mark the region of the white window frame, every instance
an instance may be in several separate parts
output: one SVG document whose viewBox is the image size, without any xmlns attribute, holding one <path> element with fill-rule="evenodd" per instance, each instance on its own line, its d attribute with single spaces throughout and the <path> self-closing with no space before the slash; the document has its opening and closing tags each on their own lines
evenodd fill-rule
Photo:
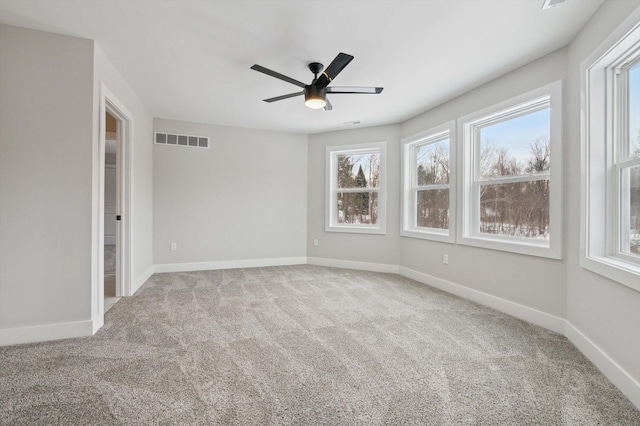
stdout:
<svg viewBox="0 0 640 426">
<path fill-rule="evenodd" d="M 626 152 L 621 145 L 626 132 L 622 127 L 626 120 L 621 120 L 619 115 L 625 115 L 626 105 L 619 93 L 625 88 L 624 72 L 620 70 L 640 55 L 640 8 L 612 33 L 581 65 L 582 115 L 581 142 L 582 159 L 581 200 L 581 248 L 580 265 L 585 268 L 636 290 L 640 291 L 640 261 L 620 251 L 620 230 L 623 223 L 621 212 L 624 208 L 621 195 L 622 188 L 620 177 L 622 169 L 640 164 L 640 158 L 631 159 L 626 157 Z"/>
<path fill-rule="evenodd" d="M 330 232 L 362 233 L 373 234 L 386 234 L 386 142 L 367 143 L 363 144 L 327 147 L 326 150 L 326 190 L 325 213 L 325 231 Z M 359 191 L 342 188 L 338 188 L 337 183 L 337 157 L 341 155 L 368 154 L 378 152 L 380 156 L 380 169 L 379 188 L 367 188 L 369 192 L 378 192 L 378 223 L 374 225 L 364 224 L 359 224 L 337 223 L 337 192 L 361 192 Z"/>
<path fill-rule="evenodd" d="M 460 244 L 536 256 L 557 259 L 562 259 L 562 82 L 558 81 L 460 118 L 458 122 L 458 132 L 463 138 L 463 148 L 459 154 L 459 162 L 462 166 L 461 190 L 458 195 L 458 240 Z M 479 233 L 479 189 L 481 183 L 509 183 L 536 180 L 546 178 L 545 174 L 532 174 L 494 178 L 480 178 L 477 163 L 480 147 L 480 142 L 475 134 L 478 127 L 508 117 L 514 117 L 542 107 L 547 101 L 550 108 L 550 153 L 551 163 L 548 175 L 550 184 L 549 215 L 549 239 L 536 239 Z"/>
<path fill-rule="evenodd" d="M 402 154 L 402 221 L 401 236 L 418 238 L 451 243 L 455 243 L 456 231 L 456 213 L 455 209 L 456 201 L 456 148 L 457 142 L 455 120 L 440 125 L 403 139 L 401 144 Z M 448 184 L 436 184 L 418 187 L 417 182 L 417 173 L 415 151 L 420 146 L 440 141 L 445 138 L 449 138 L 449 162 L 450 168 Z M 416 215 L 417 193 L 419 189 L 449 189 L 449 229 L 443 229 L 423 227 L 418 227 Z"/>
</svg>

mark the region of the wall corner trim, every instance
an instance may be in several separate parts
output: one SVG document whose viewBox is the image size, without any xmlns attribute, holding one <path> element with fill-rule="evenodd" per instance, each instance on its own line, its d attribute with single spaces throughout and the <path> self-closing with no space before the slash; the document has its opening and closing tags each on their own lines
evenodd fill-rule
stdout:
<svg viewBox="0 0 640 426">
<path fill-rule="evenodd" d="M 147 280 L 154 274 L 155 270 L 154 265 L 151 265 L 136 277 L 133 279 L 131 287 L 131 295 L 134 295 Z"/>
<path fill-rule="evenodd" d="M 565 321 L 564 334 L 573 345 L 582 353 L 631 401 L 634 406 L 640 410 L 640 383 L 636 380 L 613 359 L 585 335 L 575 326 L 568 321 Z"/>
<path fill-rule="evenodd" d="M 104 324 L 104 314 L 100 315 L 97 315 L 92 318 L 92 331 L 91 335 L 95 334 Z"/>
</svg>

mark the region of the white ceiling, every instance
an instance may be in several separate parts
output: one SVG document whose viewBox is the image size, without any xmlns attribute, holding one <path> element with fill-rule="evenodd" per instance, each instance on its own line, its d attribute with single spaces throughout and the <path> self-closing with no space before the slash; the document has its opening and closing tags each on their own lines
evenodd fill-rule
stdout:
<svg viewBox="0 0 640 426">
<path fill-rule="evenodd" d="M 343 123 L 359 120 L 362 127 L 400 122 L 568 44 L 604 0 L 568 0 L 560 7 L 542 11 L 543 0 L 303 1 L 187 1 L 131 0 L 125 1 L 87 0 L 0 0 L 0 22 L 25 27 L 95 40 L 155 117 L 241 127 L 308 133 L 314 133 L 351 127 Z M 304 82 L 311 82 L 313 76 L 307 68 L 308 62 L 319 61 L 327 66 L 340 51 L 356 57 L 334 81 L 337 86 L 384 86 L 381 95 L 329 95 L 334 111 L 310 110 L 304 106 L 302 96 L 268 104 L 261 99 L 299 91 L 298 87 L 251 70 L 250 66 L 256 63 Z"/>
</svg>

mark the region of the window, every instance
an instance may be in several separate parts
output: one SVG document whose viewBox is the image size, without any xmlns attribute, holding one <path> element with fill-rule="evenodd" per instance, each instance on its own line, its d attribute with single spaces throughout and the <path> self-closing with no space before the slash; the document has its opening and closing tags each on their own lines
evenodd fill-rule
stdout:
<svg viewBox="0 0 640 426">
<path fill-rule="evenodd" d="M 560 105 L 562 85 L 558 82 L 460 119 L 464 148 L 463 190 L 461 220 L 460 243 L 482 247 L 553 258 L 561 259 L 561 184 L 560 177 L 561 155 Z"/>
<path fill-rule="evenodd" d="M 616 245 L 617 251 L 616 255 L 635 263 L 640 263 L 640 53 L 636 53 L 630 62 L 616 70 L 616 91 L 620 99 L 616 104 L 618 110 L 613 112 L 618 123 L 617 154 L 613 180 L 620 182 L 617 189 L 619 204 L 616 216 L 617 220 L 615 233 L 618 240 Z"/>
<path fill-rule="evenodd" d="M 378 143 L 327 148 L 327 193 L 325 231 L 385 234 L 386 230 L 385 225 L 385 164 L 386 142 Z"/>
<path fill-rule="evenodd" d="M 635 27 L 623 36 L 613 36 L 583 64 L 584 118 L 582 140 L 583 159 L 582 168 L 586 179 L 582 182 L 581 195 L 585 207 L 582 217 L 582 245 L 581 266 L 636 289 L 640 291 L 640 24 Z"/>
<path fill-rule="evenodd" d="M 453 121 L 443 125 L 403 140 L 403 199 L 402 228 L 401 235 L 405 236 L 451 242 L 455 242 L 455 214 L 454 210 L 455 200 L 455 167 L 453 160 L 455 156 L 455 125 Z"/>
</svg>

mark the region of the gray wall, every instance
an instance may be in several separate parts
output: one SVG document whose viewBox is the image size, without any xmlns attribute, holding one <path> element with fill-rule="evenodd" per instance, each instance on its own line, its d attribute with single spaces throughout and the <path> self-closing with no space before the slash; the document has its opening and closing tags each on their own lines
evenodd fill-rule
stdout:
<svg viewBox="0 0 640 426">
<path fill-rule="evenodd" d="M 568 104 L 566 119 L 567 126 L 565 134 L 568 142 L 565 146 L 565 231 L 567 235 L 566 244 L 567 320 L 604 351 L 636 380 L 640 382 L 640 292 L 600 276 L 582 268 L 579 263 L 580 249 L 580 228 L 579 213 L 582 208 L 580 197 L 580 65 L 600 44 L 632 11 L 640 6 L 640 0 L 631 1 L 610 1 L 606 2 L 569 47 L 569 81 L 567 86 Z"/>
<path fill-rule="evenodd" d="M 411 119 L 397 126 L 390 126 L 313 135 L 309 139 L 309 211 L 308 238 L 310 243 L 314 238 L 320 239 L 320 248 L 308 247 L 308 256 L 379 263 L 395 264 L 424 273 L 563 318 L 635 379 L 640 381 L 640 309 L 640 293 L 583 269 L 579 264 L 580 248 L 580 83 L 580 63 L 640 4 L 639 0 L 616 0 L 606 2 L 570 45 Z M 398 178 L 400 167 L 398 140 L 552 82 L 563 80 L 563 260 L 555 260 L 398 236 L 400 203 Z M 388 140 L 388 168 L 390 173 L 388 205 L 388 231 L 386 236 L 328 233 L 324 231 L 324 146 Z M 449 266 L 442 263 L 443 253 L 449 254 Z"/>
<path fill-rule="evenodd" d="M 314 257 L 398 265 L 515 302 L 561 317 L 565 314 L 565 301 L 564 268 L 561 261 L 399 236 L 401 207 L 400 154 L 400 139 L 420 132 L 520 94 L 566 77 L 566 50 L 563 49 L 538 60 L 399 125 L 378 127 L 309 135 L 308 238 L 308 256 Z M 374 235 L 324 232 L 325 200 L 325 147 L 331 146 L 383 141 L 387 141 L 388 194 L 387 201 L 387 235 Z M 442 258 L 444 253 L 449 254 L 449 265 L 443 265 Z M 311 246 L 313 239 L 319 239 L 319 247 Z"/>
<path fill-rule="evenodd" d="M 562 261 L 453 244 L 442 243 L 402 237 L 401 244 L 402 266 L 527 306 L 563 318 L 566 304 L 565 296 L 564 269 Z M 403 123 L 401 136 L 405 137 L 476 111 L 566 77 L 566 49 L 561 49 L 414 118 Z M 445 253 L 449 255 L 449 265 L 443 265 L 442 258 Z"/>
<path fill-rule="evenodd" d="M 245 129 L 157 119 L 153 123 L 156 131 L 210 137 L 210 149 L 159 145 L 154 145 L 154 260 L 156 265 L 165 264 L 301 257 L 305 256 L 307 220 L 307 135 Z M 170 251 L 170 242 L 177 242 L 178 251 Z"/>
<path fill-rule="evenodd" d="M 91 271 L 93 96 L 93 63 L 94 45 L 92 41 L 0 25 L 0 207 L 0 329 L 84 320 L 90 319 Z"/>
<path fill-rule="evenodd" d="M 638 0 L 607 1 L 569 46 L 400 124 L 307 136 L 164 120 L 154 120 L 100 49 L 91 41 L 0 25 L 0 279 L 0 329 L 89 319 L 96 302 L 89 304 L 98 271 L 92 271 L 96 222 L 95 205 L 97 178 L 97 101 L 102 81 L 134 115 L 133 196 L 133 279 L 143 279 L 153 263 L 164 264 L 305 256 L 398 265 L 419 271 L 528 306 L 566 319 L 638 381 L 640 380 L 639 293 L 579 267 L 580 213 L 580 64 L 629 13 L 640 5 Z M 400 142 L 401 138 L 559 79 L 564 80 L 564 259 L 559 261 L 429 241 L 400 237 Z M 387 235 L 328 233 L 324 231 L 325 146 L 387 141 L 388 162 Z M 205 150 L 152 145 L 152 128 L 157 130 L 209 136 L 212 148 Z M 441 264 L 443 252 L 449 254 L 449 266 Z M 170 252 L 169 242 L 178 242 L 178 251 Z M 314 238 L 320 241 L 319 248 L 310 245 Z"/>
<path fill-rule="evenodd" d="M 107 57 L 96 43 L 95 50 L 94 102 L 94 145 L 97 149 L 94 153 L 95 168 L 94 173 L 94 191 L 98 191 L 97 175 L 99 166 L 98 162 L 99 110 L 98 112 L 101 84 L 105 85 L 108 89 L 124 106 L 133 116 L 133 125 L 131 165 L 131 212 L 132 247 L 131 266 L 132 286 L 134 290 L 145 281 L 152 272 L 153 260 L 153 123 L 152 116 Z"/>
<path fill-rule="evenodd" d="M 393 125 L 309 135 L 308 191 L 308 205 L 307 256 L 314 257 L 394 265 L 399 265 L 399 230 L 400 164 L 399 125 Z M 386 235 L 329 232 L 325 232 L 325 186 L 326 172 L 325 167 L 326 147 L 376 142 L 387 141 L 387 216 Z M 319 247 L 312 246 L 314 238 L 319 240 Z"/>
<path fill-rule="evenodd" d="M 93 325 L 100 324 L 98 301 L 99 272 L 97 267 L 99 178 L 100 164 L 98 144 L 100 87 L 103 82 L 134 116 L 133 151 L 133 279 L 143 280 L 152 270 L 152 154 L 151 150 L 152 118 L 100 49 L 93 41 L 0 25 L 0 201 L 0 331 L 34 326 L 17 338 L 26 341 L 86 334 L 90 334 Z"/>
</svg>

